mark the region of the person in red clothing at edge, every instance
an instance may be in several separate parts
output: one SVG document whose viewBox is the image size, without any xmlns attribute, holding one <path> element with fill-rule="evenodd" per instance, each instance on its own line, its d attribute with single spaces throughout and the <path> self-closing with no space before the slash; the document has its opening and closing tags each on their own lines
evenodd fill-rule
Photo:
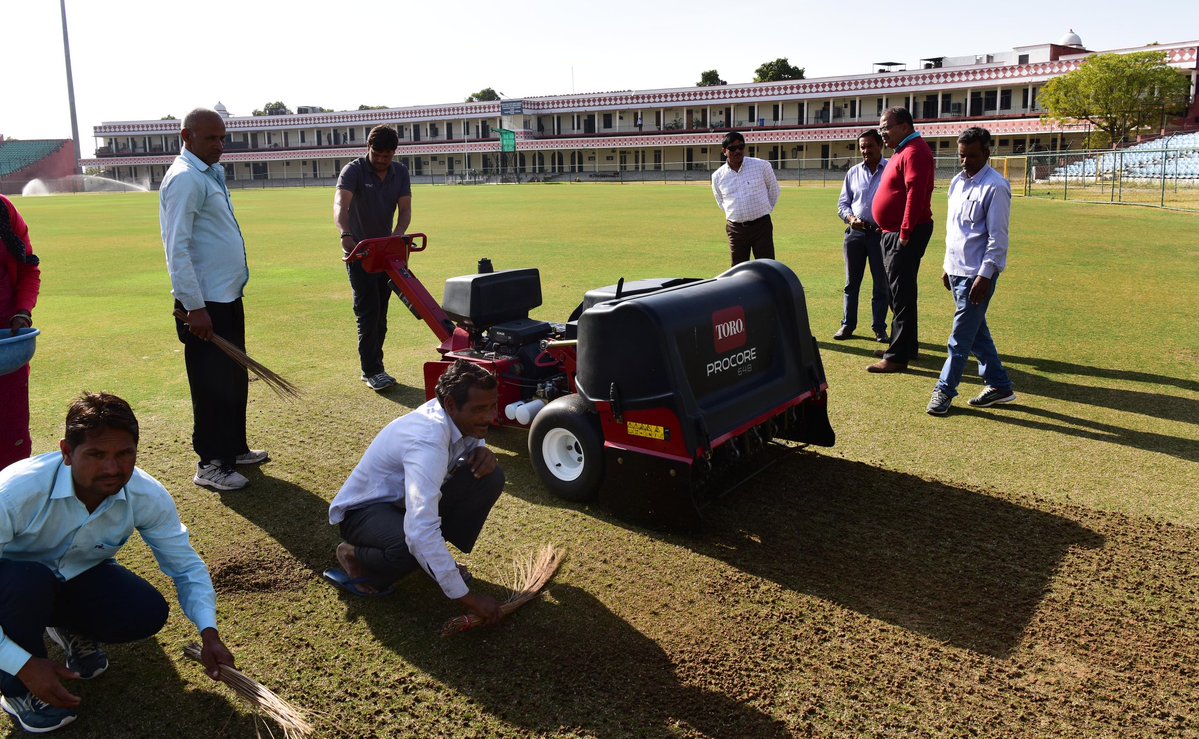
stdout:
<svg viewBox="0 0 1199 739">
<path fill-rule="evenodd" d="M 884 265 L 892 296 L 893 330 L 889 347 L 884 351 L 876 353 L 882 359 L 866 368 L 871 373 L 891 373 L 903 371 L 918 352 L 917 279 L 920 263 L 933 231 L 931 200 L 935 174 L 935 160 L 931 149 L 915 129 L 910 112 L 903 107 L 891 107 L 882 114 L 879 130 L 885 142 L 895 152 L 884 172 L 873 202 L 873 216 L 882 231 L 882 246 Z"/>
<path fill-rule="evenodd" d="M 11 201 L 0 194 L 0 285 L 0 338 L 7 338 L 15 334 L 18 329 L 31 327 L 32 323 L 31 313 L 36 303 L 40 286 L 39 258 L 33 254 L 26 223 Z M 0 469 L 30 456 L 29 411 L 29 364 L 0 377 L 0 446 Z"/>
</svg>

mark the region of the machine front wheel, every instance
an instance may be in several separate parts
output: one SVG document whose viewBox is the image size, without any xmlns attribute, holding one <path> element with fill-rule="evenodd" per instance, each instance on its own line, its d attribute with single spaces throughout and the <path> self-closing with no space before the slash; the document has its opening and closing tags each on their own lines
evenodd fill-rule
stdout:
<svg viewBox="0 0 1199 739">
<path fill-rule="evenodd" d="M 583 502 L 594 499 L 603 477 L 603 436 L 598 417 L 579 395 L 570 395 L 552 401 L 535 416 L 530 428 L 529 447 L 531 461 L 542 481 L 557 496 L 568 501 Z"/>
</svg>

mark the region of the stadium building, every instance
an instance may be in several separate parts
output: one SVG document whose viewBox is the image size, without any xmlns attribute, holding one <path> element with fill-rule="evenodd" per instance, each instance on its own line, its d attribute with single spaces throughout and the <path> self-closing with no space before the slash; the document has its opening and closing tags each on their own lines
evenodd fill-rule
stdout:
<svg viewBox="0 0 1199 739">
<path fill-rule="evenodd" d="M 381 122 L 397 127 L 401 141 L 397 156 L 420 182 L 470 181 L 500 173 L 524 180 L 622 177 L 687 178 L 689 172 L 708 172 L 721 164 L 720 139 L 731 128 L 744 133 L 753 155 L 771 161 L 782 178 L 810 176 L 812 170 L 844 169 L 857 161 L 856 138 L 864 128 L 876 126 L 883 109 L 900 104 L 912 111 L 919 129 L 940 156 L 956 156 L 956 136 L 969 125 L 986 126 L 997 138 L 996 155 L 1079 149 L 1088 131 L 1080 126 L 1064 127 L 1042 122 L 1037 92 L 1050 80 L 1074 70 L 1092 53 L 1165 52 L 1169 64 L 1191 79 L 1191 103 L 1185 124 L 1199 125 L 1199 106 L 1194 102 L 1199 66 L 1199 41 L 1100 51 L 1087 50 L 1073 31 L 1057 42 L 1019 47 L 1003 52 L 963 57 L 928 57 L 911 66 L 896 62 L 878 62 L 869 74 L 778 82 L 561 95 L 489 102 L 461 103 L 328 113 L 319 107 L 300 107 L 290 115 L 236 116 L 217 104 L 229 130 L 222 162 L 231 183 L 264 186 L 333 181 L 343 164 L 363 154 L 368 131 Z M 155 188 L 181 146 L 178 120 L 108 122 L 95 128 L 96 156 L 81 163 L 87 168 L 102 168 L 107 176 Z M 510 154 L 502 154 L 502 139 L 507 137 Z"/>
<path fill-rule="evenodd" d="M 6 139 L 0 134 L 0 194 L 10 195 L 21 194 L 24 187 L 29 181 L 36 179 L 52 180 L 68 177 L 75 172 L 75 147 L 73 141 L 61 139 L 18 140 Z"/>
</svg>

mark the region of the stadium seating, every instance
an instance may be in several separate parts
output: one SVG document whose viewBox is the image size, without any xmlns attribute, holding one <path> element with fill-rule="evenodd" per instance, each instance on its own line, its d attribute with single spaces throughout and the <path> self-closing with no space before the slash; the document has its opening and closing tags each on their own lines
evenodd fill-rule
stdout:
<svg viewBox="0 0 1199 739">
<path fill-rule="evenodd" d="M 1159 181 L 1164 177 L 1169 180 L 1199 181 L 1199 130 L 1156 139 L 1112 152 L 1107 152 L 1059 166 L 1049 176 L 1049 181 L 1082 178 L 1111 179 L 1118 171 L 1122 179 Z"/>
<path fill-rule="evenodd" d="M 6 176 L 12 174 L 32 165 L 56 152 L 65 144 L 65 140 L 5 140 L 0 143 L 0 176 Z"/>
</svg>

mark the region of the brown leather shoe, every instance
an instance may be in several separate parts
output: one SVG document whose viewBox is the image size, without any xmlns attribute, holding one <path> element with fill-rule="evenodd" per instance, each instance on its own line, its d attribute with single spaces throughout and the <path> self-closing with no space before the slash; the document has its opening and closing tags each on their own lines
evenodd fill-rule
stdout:
<svg viewBox="0 0 1199 739">
<path fill-rule="evenodd" d="M 867 367 L 866 370 L 871 373 L 897 373 L 906 370 L 907 366 L 907 362 L 896 362 L 885 359 L 883 359 L 878 362 Z"/>
</svg>

